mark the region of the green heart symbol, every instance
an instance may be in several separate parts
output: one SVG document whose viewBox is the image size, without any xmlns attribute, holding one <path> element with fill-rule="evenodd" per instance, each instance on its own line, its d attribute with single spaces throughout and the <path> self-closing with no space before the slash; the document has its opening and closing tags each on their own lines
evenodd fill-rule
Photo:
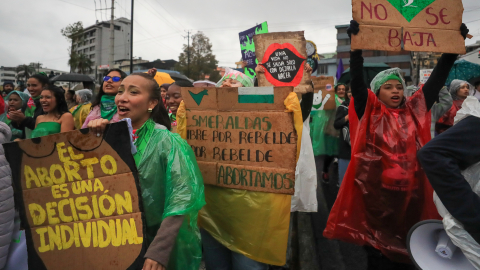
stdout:
<svg viewBox="0 0 480 270">
<path fill-rule="evenodd" d="M 429 5 L 436 1 L 437 0 L 388 0 L 388 2 L 392 4 L 409 23 L 414 18 Z"/>
</svg>

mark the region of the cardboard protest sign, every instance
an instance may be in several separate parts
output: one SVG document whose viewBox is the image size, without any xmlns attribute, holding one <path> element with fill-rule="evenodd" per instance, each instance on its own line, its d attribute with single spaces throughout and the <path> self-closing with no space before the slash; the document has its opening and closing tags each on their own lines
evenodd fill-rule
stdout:
<svg viewBox="0 0 480 270">
<path fill-rule="evenodd" d="M 265 69 L 265 73 L 257 74 L 258 86 L 293 86 L 296 93 L 302 93 L 312 92 L 311 81 L 310 74 L 304 70 L 307 58 L 306 45 L 306 41 L 304 37 L 304 32 L 280 32 L 256 35 L 254 38 L 257 59 Z"/>
<path fill-rule="evenodd" d="M 38 138 L 4 144 L 6 156 L 12 170 L 12 176 L 15 189 L 15 198 L 26 235 L 29 269 L 138 269 L 142 267 L 146 245 L 144 241 L 144 223 L 142 219 L 142 210 L 136 166 L 130 148 L 130 135 L 126 121 L 107 126 L 104 137 L 97 137 L 89 133 L 78 131 L 56 134 Z"/>
<path fill-rule="evenodd" d="M 255 47 L 253 37 L 258 34 L 268 33 L 268 27 L 267 22 L 263 22 L 263 23 L 249 29 L 245 31 L 239 33 L 240 47 L 241 45 L 242 60 L 247 62 L 247 66 L 245 66 L 244 70 L 244 74 L 245 74 L 253 79 L 256 76 L 255 69 L 258 63 L 255 53 Z"/>
<path fill-rule="evenodd" d="M 247 87 L 245 88 L 182 88 L 182 94 L 187 112 L 187 141 L 191 146 L 196 156 L 205 184 L 237 189 L 284 194 L 294 194 L 297 142 L 297 136 L 294 126 L 292 113 L 285 112 L 284 100 L 293 91 L 293 87 Z"/>
<path fill-rule="evenodd" d="M 421 84 L 425 84 L 428 80 L 431 75 L 431 74 L 433 70 L 434 69 L 423 69 L 419 71 L 420 73 L 419 79 L 420 83 Z"/>
<path fill-rule="evenodd" d="M 322 110 L 331 110 L 336 108 L 335 98 L 334 81 L 334 76 L 324 76 L 316 77 L 312 76 L 312 80 L 314 87 L 314 97 L 313 110 L 319 110 L 323 104 Z"/>
<path fill-rule="evenodd" d="M 403 49 L 409 51 L 420 51 L 465 54 L 465 42 L 460 33 L 460 28 L 462 21 L 463 5 L 461 0 L 352 0 L 353 17 L 360 25 L 360 31 L 358 35 L 352 35 L 351 49 L 360 49 L 394 51 L 401 51 L 403 42 Z"/>
</svg>

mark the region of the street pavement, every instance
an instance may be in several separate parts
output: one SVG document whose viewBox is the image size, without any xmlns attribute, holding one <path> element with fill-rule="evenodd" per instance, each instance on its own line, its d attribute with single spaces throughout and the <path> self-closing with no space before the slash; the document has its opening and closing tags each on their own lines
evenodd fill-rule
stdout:
<svg viewBox="0 0 480 270">
<path fill-rule="evenodd" d="M 367 262 L 366 253 L 362 247 L 347 243 L 339 241 L 337 241 L 339 245 L 341 259 L 344 264 L 344 270 L 367 270 Z M 322 185 L 323 190 L 328 209 L 329 210 L 331 209 L 334 203 L 338 193 L 338 189 L 337 185 L 338 181 L 338 169 L 337 165 L 332 163 L 330 167 L 329 173 L 330 177 L 330 184 L 327 185 L 323 184 Z M 321 254 L 320 259 L 326 256 L 328 258 L 329 254 Z M 322 263 L 320 270 L 325 270 L 326 267 L 322 267 Z"/>
</svg>

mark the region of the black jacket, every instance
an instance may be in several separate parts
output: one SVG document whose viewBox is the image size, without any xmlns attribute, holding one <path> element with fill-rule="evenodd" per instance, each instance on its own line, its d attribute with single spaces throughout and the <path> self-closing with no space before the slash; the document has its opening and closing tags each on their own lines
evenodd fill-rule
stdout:
<svg viewBox="0 0 480 270">
<path fill-rule="evenodd" d="M 424 146 L 417 154 L 419 160 L 432 186 L 443 204 L 453 217 L 462 223 L 466 231 L 480 244 L 480 198 L 472 189 L 461 173 L 464 170 L 480 161 L 480 117 L 469 116 L 435 138 Z"/>
<path fill-rule="evenodd" d="M 348 127 L 350 122 L 346 121 L 345 122 L 345 118 L 348 114 L 348 110 L 349 102 L 348 100 L 344 102 L 337 108 L 334 126 L 335 129 L 340 130 L 339 147 L 339 151 L 338 158 L 343 159 L 350 160 L 351 158 L 351 147 L 349 143 L 344 140 L 343 128 L 346 126 Z"/>
</svg>

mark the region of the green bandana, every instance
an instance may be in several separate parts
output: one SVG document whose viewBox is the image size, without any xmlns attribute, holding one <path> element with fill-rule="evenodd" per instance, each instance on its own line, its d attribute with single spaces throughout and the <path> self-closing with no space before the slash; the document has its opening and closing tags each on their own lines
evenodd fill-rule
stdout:
<svg viewBox="0 0 480 270">
<path fill-rule="evenodd" d="M 375 92 L 373 93 L 377 93 L 379 89 L 380 89 L 383 84 L 390 80 L 396 80 L 400 83 L 402 83 L 402 80 L 397 75 L 393 74 L 390 74 L 379 80 L 375 83 L 375 88 L 373 89 L 371 89 Z"/>
<path fill-rule="evenodd" d="M 115 102 L 115 96 L 103 95 L 101 98 L 100 111 L 101 109 L 101 118 L 106 119 L 110 121 L 113 117 L 113 115 L 117 112 L 117 108 Z"/>
<path fill-rule="evenodd" d="M 148 119 L 142 126 L 142 127 L 134 131 L 133 138 L 134 136 L 134 144 L 137 148 L 137 152 L 133 155 L 134 157 L 135 162 L 137 166 L 138 167 L 149 140 L 155 128 L 155 123 L 152 119 Z"/>
<path fill-rule="evenodd" d="M 73 109 L 72 116 L 74 116 L 75 115 L 77 111 L 81 108 L 83 104 L 79 104 L 79 106 L 78 104 L 74 110 Z"/>
</svg>

